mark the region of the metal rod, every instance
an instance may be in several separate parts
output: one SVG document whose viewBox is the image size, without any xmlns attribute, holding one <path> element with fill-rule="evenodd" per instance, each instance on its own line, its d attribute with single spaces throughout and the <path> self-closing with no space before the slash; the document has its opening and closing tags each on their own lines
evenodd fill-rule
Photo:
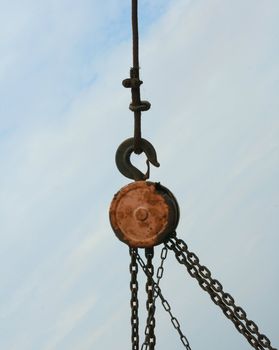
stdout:
<svg viewBox="0 0 279 350">
<path fill-rule="evenodd" d="M 134 115 L 134 151 L 136 154 L 140 154 L 142 153 L 142 149 L 141 145 L 142 141 L 141 132 L 141 112 L 135 112 Z"/>
<path fill-rule="evenodd" d="M 139 42 L 138 19 L 138 0 L 132 0 L 132 26 L 133 48 L 133 67 L 132 72 L 133 78 L 139 80 Z M 141 111 L 135 111 L 134 114 L 134 151 L 137 155 L 142 153 L 141 144 Z M 132 100 L 134 105 L 140 105 L 140 90 L 139 86 L 132 90 Z"/>
<path fill-rule="evenodd" d="M 138 0 L 132 0 L 132 21 L 133 41 L 133 67 L 139 69 L 139 42 L 138 23 Z"/>
</svg>

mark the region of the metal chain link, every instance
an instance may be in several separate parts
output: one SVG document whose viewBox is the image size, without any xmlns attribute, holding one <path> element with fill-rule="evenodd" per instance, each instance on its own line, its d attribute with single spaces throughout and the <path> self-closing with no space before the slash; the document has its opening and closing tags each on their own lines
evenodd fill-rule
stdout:
<svg viewBox="0 0 279 350">
<path fill-rule="evenodd" d="M 130 253 L 131 259 L 130 268 L 131 280 L 130 284 L 131 296 L 130 307 L 131 305 L 131 332 L 132 350 L 139 350 L 139 327 L 138 306 L 139 306 L 138 299 L 138 287 L 137 276 L 138 272 L 137 255 L 138 254 L 137 249 L 131 248 L 130 249 Z"/>
<path fill-rule="evenodd" d="M 154 291 L 154 298 L 158 296 L 160 299 L 163 306 L 165 310 L 169 315 L 171 320 L 171 322 L 178 333 L 180 337 L 180 339 L 183 345 L 187 350 L 191 350 L 191 348 L 188 340 L 186 336 L 182 333 L 180 324 L 176 317 L 172 313 L 170 304 L 168 302 L 164 297 L 161 290 L 160 286 L 155 282 L 153 278 L 150 274 L 147 267 L 142 259 L 138 253 L 137 256 L 137 260 L 144 272 L 147 276 L 152 278 L 152 280 Z"/>
<path fill-rule="evenodd" d="M 256 350 L 278 350 L 271 346 L 271 342 L 266 335 L 260 333 L 258 327 L 255 322 L 252 321 L 247 318 L 246 313 L 242 308 L 236 305 L 233 297 L 228 293 L 224 292 L 222 284 L 217 280 L 212 278 L 210 270 L 207 267 L 200 264 L 199 259 L 195 254 L 189 251 L 186 243 L 182 240 L 177 238 L 175 233 L 174 236 L 167 242 L 165 244 L 170 250 L 174 251 L 176 258 L 180 264 L 184 265 L 191 276 L 196 279 L 203 290 L 209 294 L 213 302 L 221 308 L 226 317 L 232 321 L 237 329 L 248 341 Z"/>
<path fill-rule="evenodd" d="M 158 268 L 156 273 L 157 281 L 156 283 L 159 287 L 159 285 L 164 273 L 164 264 L 166 260 L 168 254 L 168 250 L 167 247 L 163 246 L 160 256 L 161 260 L 160 266 Z M 155 293 L 154 298 L 155 299 L 159 296 Z"/>
</svg>

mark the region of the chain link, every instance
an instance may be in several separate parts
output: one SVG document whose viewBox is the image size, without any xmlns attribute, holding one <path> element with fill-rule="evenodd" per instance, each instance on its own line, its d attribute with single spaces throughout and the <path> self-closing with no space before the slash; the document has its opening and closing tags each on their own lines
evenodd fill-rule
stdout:
<svg viewBox="0 0 279 350">
<path fill-rule="evenodd" d="M 131 259 L 130 268 L 131 280 L 130 284 L 131 296 L 130 307 L 131 305 L 131 332 L 132 350 L 138 350 L 139 348 L 139 327 L 138 306 L 139 306 L 138 299 L 138 287 L 137 276 L 138 272 L 137 255 L 137 249 L 131 248 L 130 249 L 130 253 Z"/>
<path fill-rule="evenodd" d="M 222 284 L 217 280 L 212 278 L 210 270 L 207 267 L 200 264 L 199 259 L 195 254 L 189 251 L 186 243 L 182 240 L 177 238 L 175 233 L 174 236 L 167 242 L 165 244 L 169 249 L 174 251 L 176 258 L 180 264 L 184 265 L 191 276 L 196 279 L 203 290 L 209 294 L 213 302 L 221 308 L 226 317 L 232 321 L 237 329 L 248 341 L 256 350 L 278 350 L 271 346 L 271 342 L 266 335 L 260 333 L 257 325 L 252 321 L 247 318 L 246 313 L 242 308 L 236 305 L 233 297 L 228 293 L 224 292 Z"/>
<path fill-rule="evenodd" d="M 180 337 L 181 341 L 183 345 L 187 350 L 191 350 L 191 348 L 188 340 L 186 336 L 182 333 L 179 321 L 177 319 L 173 314 L 171 310 L 171 307 L 167 300 L 164 297 L 161 290 L 160 286 L 155 282 L 153 278 L 150 274 L 147 267 L 141 257 L 137 253 L 137 260 L 147 277 L 148 277 L 152 278 L 152 282 L 154 290 L 154 298 L 155 298 L 159 297 L 163 306 L 165 310 L 169 315 L 172 323 L 174 327 L 178 333 Z M 142 347 L 142 349 L 147 349 L 146 347 Z M 161 254 L 165 254 L 167 253 L 163 253 Z"/>
<path fill-rule="evenodd" d="M 164 273 L 164 264 L 166 260 L 168 254 L 168 250 L 167 247 L 163 246 L 160 257 L 161 257 L 161 261 L 160 265 L 157 270 L 156 274 L 157 280 L 156 284 L 159 286 L 159 285 Z M 158 296 L 156 293 L 154 296 L 155 300 Z"/>
</svg>

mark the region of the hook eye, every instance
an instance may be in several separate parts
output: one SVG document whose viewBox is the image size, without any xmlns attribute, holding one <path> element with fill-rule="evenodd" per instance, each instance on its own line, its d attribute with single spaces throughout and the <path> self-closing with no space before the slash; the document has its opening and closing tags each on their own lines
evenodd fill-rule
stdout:
<svg viewBox="0 0 279 350">
<path fill-rule="evenodd" d="M 152 144 L 148 141 L 144 139 L 141 140 L 141 147 L 143 151 L 147 157 L 146 164 L 147 162 L 147 171 L 145 175 L 131 163 L 131 155 L 134 151 L 134 138 L 130 138 L 126 140 L 118 147 L 115 158 L 117 167 L 122 174 L 126 177 L 137 181 L 141 180 L 145 180 L 149 178 L 150 170 L 150 163 L 158 168 L 160 165 L 157 160 L 157 155 L 155 150 Z"/>
</svg>

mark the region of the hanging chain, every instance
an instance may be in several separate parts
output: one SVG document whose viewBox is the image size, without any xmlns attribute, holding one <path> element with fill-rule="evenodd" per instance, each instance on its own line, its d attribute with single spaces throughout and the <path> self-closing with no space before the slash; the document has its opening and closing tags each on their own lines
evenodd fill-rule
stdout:
<svg viewBox="0 0 279 350">
<path fill-rule="evenodd" d="M 152 304 L 152 311 L 149 315 L 147 319 L 147 321 L 145 329 L 145 340 L 141 347 L 141 350 L 147 350 L 149 345 L 149 341 L 150 329 L 153 317 L 154 317 L 156 307 L 155 307 L 158 294 L 153 287 L 154 291 L 154 294 Z M 156 284 L 159 286 L 161 280 L 163 276 L 164 270 L 164 263 L 167 257 L 168 249 L 165 247 L 163 247 L 161 253 L 161 262 L 156 274 L 157 280 Z M 153 286 L 153 281 L 152 284 Z"/>
<path fill-rule="evenodd" d="M 271 343 L 267 336 L 260 333 L 258 327 L 255 322 L 252 321 L 247 318 L 246 313 L 242 308 L 236 305 L 233 297 L 228 293 L 224 292 L 222 284 L 217 280 L 212 278 L 210 270 L 206 267 L 200 264 L 199 259 L 195 254 L 189 251 L 186 243 L 182 240 L 177 238 L 175 233 L 173 237 L 169 241 L 165 243 L 168 248 L 174 251 L 176 258 L 180 264 L 184 265 L 191 276 L 196 279 L 203 290 L 209 294 L 213 302 L 221 308 L 226 317 L 232 321 L 237 329 L 248 341 L 256 350 L 278 350 L 271 346 Z"/>
<path fill-rule="evenodd" d="M 155 298 L 159 297 L 161 301 L 162 305 L 165 310 L 169 315 L 171 320 L 171 322 L 178 333 L 180 337 L 181 341 L 183 345 L 187 350 L 191 350 L 191 348 L 188 340 L 186 336 L 182 333 L 179 321 L 177 319 L 173 314 L 171 310 L 171 307 L 167 300 L 165 299 L 163 295 L 160 287 L 154 280 L 152 276 L 151 277 L 147 267 L 141 257 L 137 253 L 137 260 L 147 277 L 148 277 L 152 278 L 152 281 L 154 289 L 154 298 Z M 142 349 L 147 349 L 147 347 L 143 345 Z"/>
<path fill-rule="evenodd" d="M 146 335 L 148 341 L 145 341 L 145 346 L 147 345 L 149 346 L 149 350 L 154 350 L 156 342 L 156 338 L 154 330 L 155 330 L 155 309 L 154 290 L 153 279 L 154 271 L 154 267 L 152 262 L 154 254 L 154 248 L 147 248 L 148 249 L 145 249 L 146 260 L 147 258 L 146 266 L 148 273 L 147 277 L 146 288 L 147 298 L 146 307 L 148 314 L 147 320 Z"/>
<path fill-rule="evenodd" d="M 139 348 L 139 327 L 138 308 L 139 304 L 138 303 L 138 287 L 137 276 L 138 272 L 137 255 L 137 249 L 130 248 L 130 253 L 131 259 L 130 268 L 131 280 L 130 284 L 131 296 L 130 307 L 131 305 L 131 332 L 132 350 L 138 350 Z"/>
</svg>

